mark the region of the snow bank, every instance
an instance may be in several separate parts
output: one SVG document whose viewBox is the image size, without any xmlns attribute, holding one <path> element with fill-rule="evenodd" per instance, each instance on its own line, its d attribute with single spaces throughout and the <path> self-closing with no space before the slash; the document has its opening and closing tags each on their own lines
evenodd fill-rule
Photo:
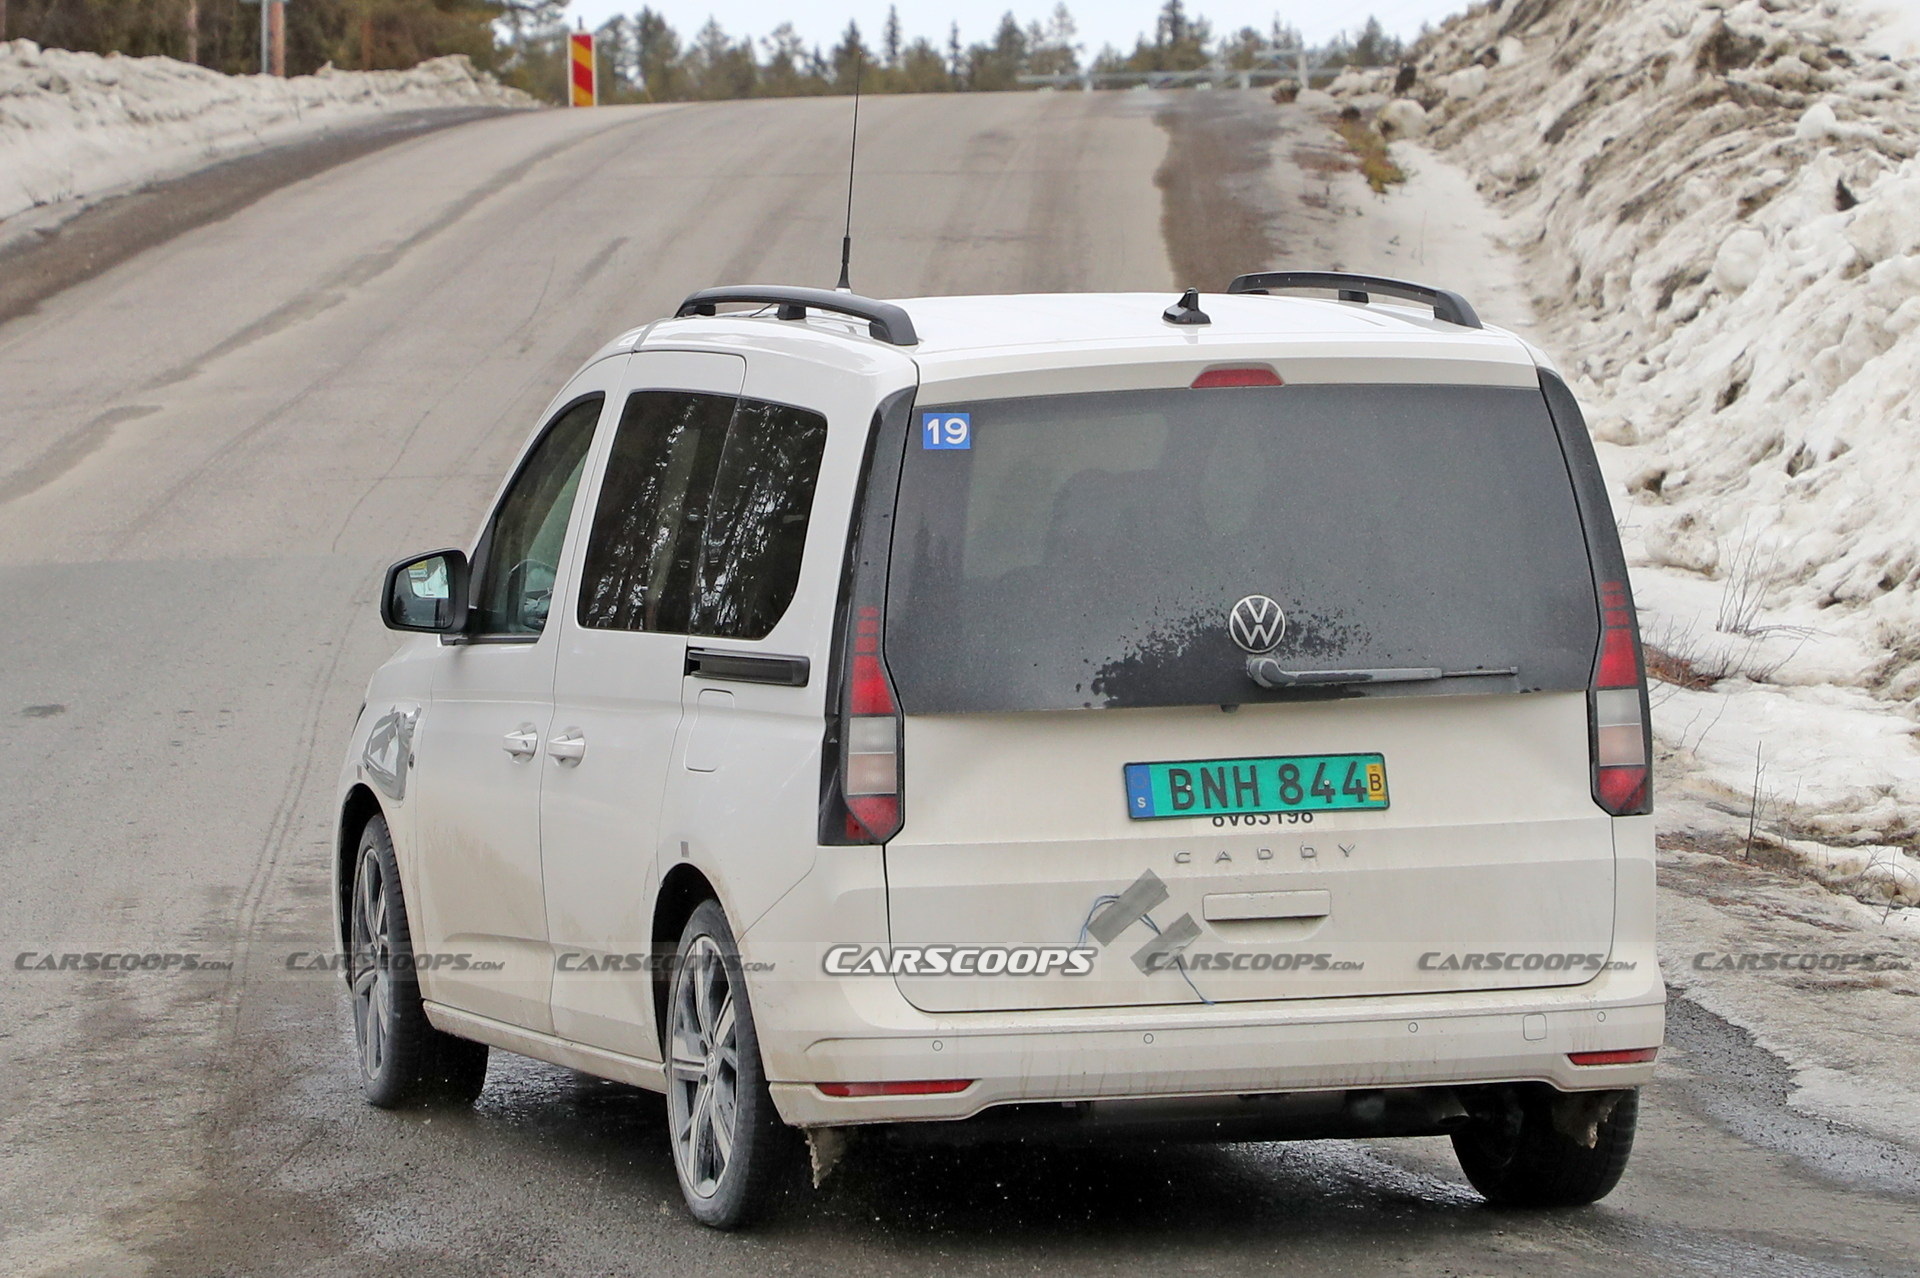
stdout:
<svg viewBox="0 0 1920 1278">
<path fill-rule="evenodd" d="M 1868 14 L 1876 26 L 1867 47 L 1899 57 L 1920 57 L 1920 0 L 1849 0 L 1854 6 Z"/>
<path fill-rule="evenodd" d="M 1556 353 L 1588 408 L 1616 493 L 1652 641 L 1670 650 L 1679 687 L 1655 713 L 1670 765 L 1728 812 L 1749 808 L 1755 789 L 1781 835 L 1854 850 L 1842 859 L 1892 897 L 1920 903 L 1920 864 L 1899 850 L 1920 843 L 1920 760 L 1911 713 L 1920 694 L 1920 159 L 1920 63 L 1886 53 L 1890 25 L 1870 12 L 1880 0 L 1510 0 L 1451 20 L 1421 52 L 1414 97 L 1428 113 L 1429 141 L 1466 167 L 1503 215 L 1526 265 L 1541 342 Z M 1378 93 L 1384 81 L 1355 79 L 1346 96 Z"/>
<path fill-rule="evenodd" d="M 340 72 L 328 67 L 309 77 L 230 76 L 167 58 L 129 58 L 39 48 L 28 40 L 0 43 L 0 222 L 35 206 L 85 199 L 331 126 L 391 111 L 462 105 L 529 106 L 532 100 L 476 71 L 464 55 L 439 58 L 402 72 Z"/>
</svg>

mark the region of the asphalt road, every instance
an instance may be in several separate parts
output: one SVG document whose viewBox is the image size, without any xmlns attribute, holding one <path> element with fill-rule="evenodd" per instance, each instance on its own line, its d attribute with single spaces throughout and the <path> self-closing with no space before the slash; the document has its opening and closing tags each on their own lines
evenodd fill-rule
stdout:
<svg viewBox="0 0 1920 1278">
<path fill-rule="evenodd" d="M 1910 1153 L 1831 1131 L 1792 1139 L 1771 1060 L 1704 1013 L 1676 1017 L 1676 1043 L 1644 1106 L 1641 1146 L 1622 1189 L 1595 1209 L 1545 1217 L 1485 1209 L 1437 1141 L 1022 1154 L 857 1152 L 825 1191 L 799 1191 L 776 1222 L 745 1237 L 710 1234 L 681 1214 L 656 1098 L 502 1054 L 474 1111 L 379 1113 L 358 1102 L 341 987 L 285 971 L 290 952 L 327 949 L 326 850 L 338 756 L 368 673 L 394 647 L 372 608 L 378 570 L 403 551 L 464 542 L 542 403 L 600 341 L 711 282 L 832 283 L 842 214 L 846 102 L 817 100 L 510 115 L 399 140 L 181 231 L 0 325 L 0 588 L 11 630 L 0 677 L 0 945 L 0 1274 L 306 1274 L 972 1272 L 1778 1273 L 1911 1272 L 1920 1237 Z M 865 110 L 854 283 L 877 295 L 1170 286 L 1208 226 L 1162 226 L 1160 100 L 1140 93 L 872 100 Z M 16 970 L 16 955 L 87 952 L 197 953 L 203 968 L 108 975 Z M 1189 94 L 1176 138 L 1206 133 L 1213 108 Z"/>
</svg>

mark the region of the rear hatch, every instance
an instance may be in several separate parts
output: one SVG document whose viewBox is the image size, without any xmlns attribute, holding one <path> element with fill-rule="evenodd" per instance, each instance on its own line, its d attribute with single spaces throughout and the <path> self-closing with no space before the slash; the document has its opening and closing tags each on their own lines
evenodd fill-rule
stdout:
<svg viewBox="0 0 1920 1278">
<path fill-rule="evenodd" d="M 1592 801 L 1588 701 L 1601 617 L 1569 467 L 1538 388 L 1340 384 L 1137 391 L 975 401 L 938 407 L 969 426 L 959 448 L 916 416 L 897 491 L 883 645 L 902 716 L 904 826 L 885 849 L 894 946 L 1084 946 L 1092 965 L 1085 975 L 895 975 L 906 998 L 929 1012 L 1120 1006 L 1567 985 L 1592 979 L 1611 949 L 1614 870 L 1610 819 Z M 1270 671 L 1438 671 L 1443 677 L 1266 688 L 1248 675 L 1249 653 L 1277 635 Z"/>
</svg>

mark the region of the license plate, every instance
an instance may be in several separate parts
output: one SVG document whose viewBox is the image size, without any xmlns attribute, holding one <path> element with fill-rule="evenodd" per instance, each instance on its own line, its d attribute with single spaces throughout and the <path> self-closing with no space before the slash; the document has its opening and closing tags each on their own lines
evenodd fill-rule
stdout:
<svg viewBox="0 0 1920 1278">
<path fill-rule="evenodd" d="M 1139 819 L 1353 810 L 1379 810 L 1389 807 L 1384 755 L 1373 753 L 1142 763 L 1125 765 L 1128 816 Z"/>
</svg>

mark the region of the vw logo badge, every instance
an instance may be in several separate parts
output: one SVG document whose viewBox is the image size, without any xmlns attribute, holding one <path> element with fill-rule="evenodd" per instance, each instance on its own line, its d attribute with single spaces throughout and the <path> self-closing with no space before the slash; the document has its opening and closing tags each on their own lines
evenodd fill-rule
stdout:
<svg viewBox="0 0 1920 1278">
<path fill-rule="evenodd" d="M 1229 615 L 1229 633 L 1234 642 L 1245 651 L 1254 654 L 1268 654 L 1279 646 L 1287 630 L 1287 617 L 1278 602 L 1266 595 L 1249 595 L 1236 602 Z"/>
</svg>

